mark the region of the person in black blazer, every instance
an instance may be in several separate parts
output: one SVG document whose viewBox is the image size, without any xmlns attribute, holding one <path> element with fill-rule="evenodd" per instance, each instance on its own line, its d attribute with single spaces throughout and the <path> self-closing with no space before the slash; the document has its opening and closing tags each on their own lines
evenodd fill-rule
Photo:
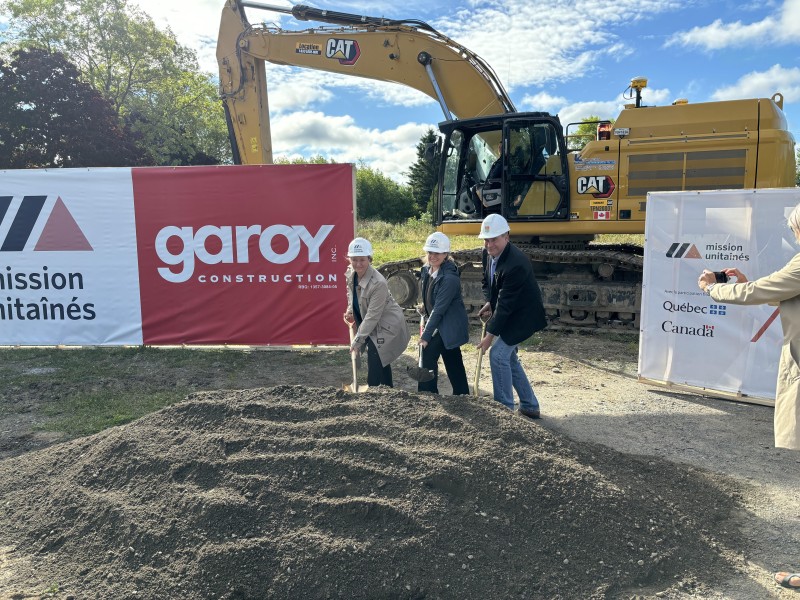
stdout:
<svg viewBox="0 0 800 600">
<path fill-rule="evenodd" d="M 520 403 L 519 414 L 535 419 L 540 418 L 540 406 L 518 357 L 518 344 L 546 327 L 547 321 L 540 290 L 535 278 L 530 259 L 510 242 L 509 235 L 510 228 L 505 218 L 498 214 L 491 214 L 483 220 L 479 237 L 485 241 L 482 257 L 483 271 L 483 293 L 486 303 L 478 313 L 483 318 L 489 318 L 486 327 L 486 334 L 477 346 L 482 352 L 491 348 L 490 359 L 494 398 L 509 409 L 514 410 L 513 390 L 517 391 Z"/>
</svg>

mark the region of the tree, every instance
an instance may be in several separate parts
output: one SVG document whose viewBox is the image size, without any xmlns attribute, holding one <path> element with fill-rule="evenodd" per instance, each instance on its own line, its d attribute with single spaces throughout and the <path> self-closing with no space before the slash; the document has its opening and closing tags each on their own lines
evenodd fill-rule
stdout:
<svg viewBox="0 0 800 600">
<path fill-rule="evenodd" d="M 580 150 L 590 141 L 597 140 L 597 132 L 598 122 L 601 121 L 600 117 L 595 115 L 591 115 L 582 119 L 583 122 L 574 130 L 569 132 L 569 137 L 567 141 L 568 147 L 573 150 Z"/>
<path fill-rule="evenodd" d="M 379 219 L 394 223 L 402 222 L 414 215 L 415 211 L 414 201 L 410 191 L 407 187 L 400 185 L 378 171 L 362 164 L 357 167 L 356 180 L 358 217 L 362 219 Z"/>
<path fill-rule="evenodd" d="M 438 177 L 438 162 L 424 158 L 429 145 L 437 141 L 439 135 L 430 127 L 422 137 L 417 145 L 417 160 L 410 168 L 407 174 L 415 209 L 417 215 L 433 212 L 433 193 Z"/>
<path fill-rule="evenodd" d="M 796 186 L 800 186 L 800 149 L 799 147 L 796 151 Z"/>
<path fill-rule="evenodd" d="M 82 77 L 111 102 L 115 110 L 141 137 L 140 151 L 157 164 L 184 164 L 206 160 L 213 162 L 229 161 L 230 156 L 224 115 L 217 97 L 217 89 L 210 75 L 200 73 L 194 52 L 180 45 L 171 30 L 161 31 L 143 11 L 124 0 L 6 0 L 3 5 L 11 15 L 8 36 L 21 47 L 35 46 L 61 52 L 79 68 Z"/>
<path fill-rule="evenodd" d="M 89 85 L 80 81 L 78 69 L 59 54 L 42 49 L 14 51 L 10 62 L 0 61 L 0 131 L 0 168 L 119 166 L 147 164 L 138 154 L 133 133 L 121 126 L 112 105 Z"/>
<path fill-rule="evenodd" d="M 296 157 L 290 160 L 288 157 L 276 157 L 273 164 L 336 164 L 336 161 L 327 159 L 321 155 L 315 155 L 308 158 L 300 157 Z"/>
</svg>

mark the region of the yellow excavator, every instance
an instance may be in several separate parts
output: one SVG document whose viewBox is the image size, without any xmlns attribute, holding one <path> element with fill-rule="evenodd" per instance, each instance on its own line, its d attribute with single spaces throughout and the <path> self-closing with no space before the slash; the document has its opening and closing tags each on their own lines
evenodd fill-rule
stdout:
<svg viewBox="0 0 800 600">
<path fill-rule="evenodd" d="M 491 212 L 501 212 L 509 221 L 512 239 L 532 260 L 550 320 L 556 325 L 608 327 L 638 331 L 643 260 L 639 246 L 592 244 L 597 234 L 644 233 L 647 192 L 656 191 L 793 187 L 795 180 L 794 140 L 787 126 L 781 93 L 765 98 L 699 103 L 679 100 L 666 107 L 643 106 L 642 93 L 648 80 L 634 77 L 629 87 L 631 100 L 614 122 L 597 122 L 595 139 L 574 148 L 578 123 L 562 124 L 557 116 L 542 112 L 518 112 L 492 68 L 476 54 L 421 21 L 384 19 L 299 6 L 290 9 L 242 0 L 227 0 L 222 13 L 217 50 L 220 73 L 220 89 L 236 164 L 272 163 L 265 61 L 404 84 L 437 99 L 444 114 L 438 143 L 431 148 L 431 157 L 439 163 L 435 216 L 436 228 L 449 235 L 477 235 L 482 219 Z M 409 310 L 417 303 L 419 258 L 381 265 L 395 299 Z M 470 309 L 482 306 L 478 250 L 453 253 L 461 271 L 465 302 Z M 243 9 L 258 8 L 292 15 L 296 20 L 321 22 L 325 25 L 296 31 L 263 24 L 250 25 Z"/>
</svg>

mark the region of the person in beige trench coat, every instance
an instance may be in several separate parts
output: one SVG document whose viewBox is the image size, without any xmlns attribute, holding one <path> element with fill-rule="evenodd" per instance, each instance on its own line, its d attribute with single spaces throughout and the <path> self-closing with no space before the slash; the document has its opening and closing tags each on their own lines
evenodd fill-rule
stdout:
<svg viewBox="0 0 800 600">
<path fill-rule="evenodd" d="M 774 421 L 775 446 L 800 451 L 800 252 L 781 269 L 769 275 L 751 282 L 738 268 L 723 269 L 727 276 L 736 278 L 737 283 L 716 283 L 716 276 L 712 271 L 704 270 L 698 280 L 698 285 L 717 302 L 748 305 L 761 304 L 778 304 L 784 337 L 779 364 L 777 382 Z M 774 581 L 780 586 L 796 590 L 800 589 L 800 574 L 789 571 L 774 572 Z M 800 203 L 789 214 L 788 223 L 796 238 L 800 243 Z"/>
<path fill-rule="evenodd" d="M 737 283 L 716 283 L 714 273 L 705 269 L 699 278 L 698 285 L 717 302 L 748 305 L 765 304 L 778 304 L 780 311 L 780 317 L 784 336 L 778 371 L 774 419 L 775 447 L 800 450 L 800 253 L 797 253 L 781 270 L 751 282 L 738 268 L 722 269 L 730 277 L 736 277 Z M 788 222 L 796 238 L 800 243 L 800 204 L 792 210 Z"/>
<path fill-rule="evenodd" d="M 402 309 L 391 296 L 386 279 L 372 266 L 372 247 L 368 240 L 361 238 L 355 238 L 348 247 L 348 257 L 351 263 L 346 272 L 347 296 L 347 307 L 344 317 L 349 323 L 354 323 L 357 327 L 350 351 L 362 351 L 366 346 L 368 369 L 367 382 L 369 386 L 387 385 L 393 387 L 391 363 L 403 354 L 410 340 L 410 334 Z"/>
</svg>

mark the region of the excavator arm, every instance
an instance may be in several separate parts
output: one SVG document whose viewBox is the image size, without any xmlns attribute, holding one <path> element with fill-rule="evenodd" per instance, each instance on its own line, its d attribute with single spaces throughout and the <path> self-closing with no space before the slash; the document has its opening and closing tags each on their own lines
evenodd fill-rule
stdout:
<svg viewBox="0 0 800 600">
<path fill-rule="evenodd" d="M 418 90 L 438 101 L 447 120 L 515 112 L 514 105 L 491 67 L 473 52 L 420 21 L 402 21 L 354 15 L 299 6 L 289 9 L 240 0 L 227 0 L 222 12 L 217 49 L 221 91 L 235 162 L 240 165 L 272 163 L 272 154 L 265 61 L 403 84 Z M 329 25 L 298 31 L 285 30 L 274 26 L 249 24 L 244 11 L 245 6 L 292 14 L 296 19 L 319 21 Z"/>
</svg>

